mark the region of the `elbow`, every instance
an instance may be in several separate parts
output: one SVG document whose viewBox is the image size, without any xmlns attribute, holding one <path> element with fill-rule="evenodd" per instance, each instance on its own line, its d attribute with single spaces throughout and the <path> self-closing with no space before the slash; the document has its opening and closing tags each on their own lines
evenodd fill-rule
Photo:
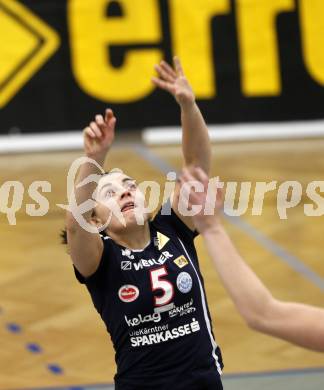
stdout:
<svg viewBox="0 0 324 390">
<path fill-rule="evenodd" d="M 240 313 L 246 324 L 250 329 L 258 331 L 260 330 L 264 321 L 264 315 L 263 311 L 258 309 L 249 307 L 250 308 L 244 308 L 244 310 L 241 310 Z"/>
<path fill-rule="evenodd" d="M 265 320 L 263 316 L 258 313 L 258 314 L 253 313 L 244 317 L 244 319 L 248 327 L 253 330 L 261 332 L 263 331 L 264 327 Z"/>
<path fill-rule="evenodd" d="M 275 300 L 270 294 L 265 301 L 261 302 L 253 309 L 249 309 L 242 313 L 244 319 L 248 327 L 253 330 L 263 333 L 267 333 L 271 325 L 273 308 L 275 304 Z"/>
</svg>

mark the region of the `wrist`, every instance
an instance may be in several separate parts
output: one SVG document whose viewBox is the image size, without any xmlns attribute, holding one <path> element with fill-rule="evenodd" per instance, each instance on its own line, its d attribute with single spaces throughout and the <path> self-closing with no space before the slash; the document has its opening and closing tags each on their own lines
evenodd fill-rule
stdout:
<svg viewBox="0 0 324 390">
<path fill-rule="evenodd" d="M 181 111 L 185 112 L 194 110 L 196 107 L 196 103 L 194 98 L 193 100 L 183 101 L 182 100 L 179 104 L 181 109 Z"/>
<path fill-rule="evenodd" d="M 101 166 L 103 166 L 106 158 L 107 152 L 106 150 L 106 152 L 93 154 L 89 153 L 86 153 L 86 157 L 87 157 L 93 160 L 99 164 Z"/>
<path fill-rule="evenodd" d="M 209 226 L 207 226 L 201 231 L 201 235 L 204 237 L 213 236 L 221 234 L 224 232 L 224 228 L 220 222 L 217 223 Z"/>
</svg>

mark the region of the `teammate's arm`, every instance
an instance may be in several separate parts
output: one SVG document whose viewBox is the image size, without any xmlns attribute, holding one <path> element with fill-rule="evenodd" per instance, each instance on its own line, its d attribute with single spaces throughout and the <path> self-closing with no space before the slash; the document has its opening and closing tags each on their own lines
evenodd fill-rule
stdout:
<svg viewBox="0 0 324 390">
<path fill-rule="evenodd" d="M 249 326 L 256 330 L 288 341 L 303 347 L 319 351 L 324 351 L 324 309 L 297 303 L 283 302 L 274 298 L 270 292 L 248 265 L 244 261 L 237 251 L 223 227 L 218 213 L 212 216 L 204 215 L 203 209 L 193 218 L 196 228 L 202 235 L 208 252 L 225 288 L 231 297 L 236 307 Z M 207 201 L 211 201 L 206 195 L 208 183 L 208 178 L 202 170 L 196 169 L 193 177 L 189 171 L 185 172 L 181 179 L 181 183 L 192 180 L 198 180 L 204 184 L 205 193 L 190 193 L 190 204 L 200 205 L 204 206 Z M 222 207 L 223 201 L 218 197 L 215 205 L 218 210 Z"/>
<path fill-rule="evenodd" d="M 74 264 L 80 273 L 85 277 L 87 277 L 94 273 L 98 267 L 103 251 L 103 244 L 99 234 L 95 233 L 91 233 L 82 228 L 75 219 L 72 213 L 68 211 L 66 215 L 66 225 L 68 250 Z M 85 155 L 94 160 L 102 167 L 103 167 L 107 153 L 113 141 L 116 119 L 112 111 L 108 109 L 105 114 L 105 118 L 101 115 L 96 115 L 95 120 L 83 131 Z M 99 174 L 98 169 L 92 162 L 82 164 L 75 183 L 74 190 L 76 201 L 78 205 L 92 198 L 97 184 L 93 182 L 77 187 L 78 184 L 91 175 L 95 174 Z M 92 216 L 93 210 L 89 210 L 83 214 L 83 218 L 90 224 L 94 224 Z"/>
<path fill-rule="evenodd" d="M 196 103 L 194 93 L 185 75 L 179 59 L 175 56 L 174 61 L 174 69 L 164 61 L 154 67 L 161 78 L 152 78 L 153 83 L 160 88 L 166 90 L 174 96 L 181 109 L 182 139 L 182 148 L 185 166 L 199 166 L 208 174 L 210 169 L 211 151 L 210 139 L 207 127 L 199 108 Z M 180 186 L 177 184 L 173 198 L 173 209 L 184 223 L 193 230 L 194 226 L 191 217 L 182 216 L 178 211 L 178 207 L 180 191 Z"/>
<path fill-rule="evenodd" d="M 324 352 L 324 310 L 306 305 L 296 303 L 284 302 L 275 299 L 252 270 L 243 260 L 236 250 L 225 230 L 222 226 L 216 226 L 206 230 L 202 234 L 203 238 L 209 254 L 224 285 L 241 315 L 252 329 L 283 339 L 307 348 Z"/>
</svg>

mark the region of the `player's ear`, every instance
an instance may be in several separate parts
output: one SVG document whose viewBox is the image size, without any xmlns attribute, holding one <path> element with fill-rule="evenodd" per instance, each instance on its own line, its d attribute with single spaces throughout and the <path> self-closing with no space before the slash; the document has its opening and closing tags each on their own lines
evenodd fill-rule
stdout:
<svg viewBox="0 0 324 390">
<path fill-rule="evenodd" d="M 102 226 L 102 222 L 100 218 L 96 215 L 95 208 L 92 212 L 91 219 L 90 218 L 90 223 L 94 226 L 98 227 L 98 228 Z"/>
</svg>

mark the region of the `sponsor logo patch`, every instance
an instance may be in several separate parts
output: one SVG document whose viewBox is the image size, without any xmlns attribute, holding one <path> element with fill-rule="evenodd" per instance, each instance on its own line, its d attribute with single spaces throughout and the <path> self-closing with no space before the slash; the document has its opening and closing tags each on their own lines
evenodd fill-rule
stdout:
<svg viewBox="0 0 324 390">
<path fill-rule="evenodd" d="M 170 239 L 166 236 L 159 232 L 157 232 L 157 235 L 155 239 L 154 240 L 155 245 L 157 246 L 160 251 L 167 243 Z"/>
<path fill-rule="evenodd" d="M 181 272 L 178 276 L 177 279 L 176 283 L 177 283 L 178 290 L 183 293 L 189 293 L 192 287 L 192 279 L 189 273 L 185 272 Z"/>
<path fill-rule="evenodd" d="M 126 303 L 132 302 L 136 300 L 137 299 L 139 295 L 139 291 L 137 287 L 133 285 L 124 285 L 119 289 L 118 294 L 120 300 Z"/>
<path fill-rule="evenodd" d="M 132 269 L 132 265 L 131 261 L 122 261 L 121 264 L 121 270 L 130 270 Z"/>
<path fill-rule="evenodd" d="M 174 260 L 174 263 L 180 268 L 182 268 L 189 264 L 188 260 L 182 255 L 180 256 Z"/>
<path fill-rule="evenodd" d="M 170 318 L 178 316 L 180 316 L 180 317 L 185 315 L 190 314 L 196 311 L 196 309 L 193 305 L 193 299 L 191 299 L 190 302 L 188 302 L 180 306 L 175 306 L 169 310 L 169 316 Z"/>
</svg>

